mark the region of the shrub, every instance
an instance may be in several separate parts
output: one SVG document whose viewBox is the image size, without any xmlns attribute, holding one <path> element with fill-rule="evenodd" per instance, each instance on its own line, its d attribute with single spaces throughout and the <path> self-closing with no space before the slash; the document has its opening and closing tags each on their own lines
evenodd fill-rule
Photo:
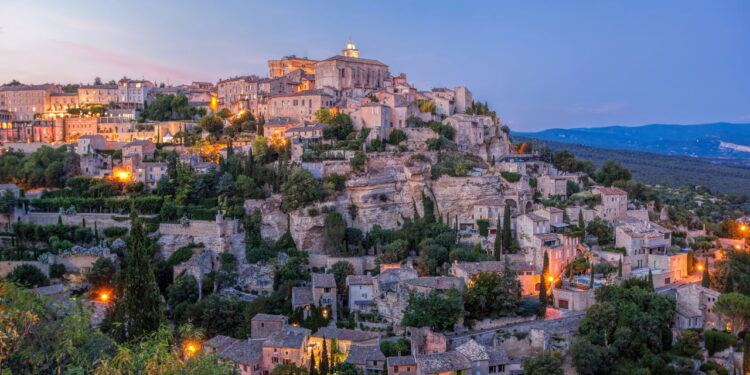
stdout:
<svg viewBox="0 0 750 375">
<path fill-rule="evenodd" d="M 511 183 L 517 182 L 522 178 L 521 174 L 516 173 L 512 172 L 502 171 L 500 174 L 505 180 Z"/>
<path fill-rule="evenodd" d="M 704 331 L 704 336 L 705 346 L 708 351 L 710 357 L 716 353 L 722 351 L 737 343 L 737 338 L 732 334 L 728 332 L 722 332 L 714 330 Z"/>
<path fill-rule="evenodd" d="M 119 237 L 123 236 L 127 233 L 128 229 L 125 227 L 106 227 L 108 228 L 104 228 L 103 233 L 105 236 L 110 238 L 115 237 Z"/>
<path fill-rule="evenodd" d="M 402 142 L 407 140 L 408 138 L 406 134 L 406 133 L 399 129 L 394 129 L 389 136 L 389 143 L 393 145 L 397 145 Z"/>
<path fill-rule="evenodd" d="M 308 217 L 309 216 L 314 217 L 318 215 L 319 214 L 319 210 L 315 207 L 312 207 L 307 210 Z"/>
<path fill-rule="evenodd" d="M 479 234 L 484 237 L 488 237 L 489 220 L 485 219 L 480 219 L 476 221 L 478 228 Z"/>
<path fill-rule="evenodd" d="M 51 264 L 49 268 L 50 278 L 61 278 L 64 274 L 66 271 L 65 265 L 61 264 Z"/>
<path fill-rule="evenodd" d="M 43 286 L 49 285 L 49 280 L 45 274 L 37 267 L 31 264 L 23 264 L 16 267 L 8 274 L 7 279 L 10 281 L 15 282 L 27 288 Z"/>
<path fill-rule="evenodd" d="M 180 248 L 170 255 L 166 263 L 172 266 L 179 264 L 188 260 L 192 257 L 193 253 L 193 249 L 201 246 L 197 244 L 190 244 Z"/>
<path fill-rule="evenodd" d="M 367 161 L 367 156 L 361 151 L 357 151 L 350 161 L 350 165 L 353 170 L 358 171 L 362 171 Z"/>
</svg>

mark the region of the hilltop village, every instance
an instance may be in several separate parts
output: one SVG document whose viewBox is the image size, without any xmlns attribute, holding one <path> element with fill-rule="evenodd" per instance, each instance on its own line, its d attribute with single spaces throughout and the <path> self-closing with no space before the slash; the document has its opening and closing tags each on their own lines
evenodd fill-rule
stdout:
<svg viewBox="0 0 750 375">
<path fill-rule="evenodd" d="M 268 77 L 252 75 L 174 86 L 133 79 L 77 85 L 11 83 L 0 87 L 0 177 L 1 277 L 7 279 L 2 288 L 16 297 L 48 302 L 25 332 L 18 322 L 18 344 L 2 351 L 3 366 L 45 374 L 59 359 L 32 361 L 36 328 L 67 324 L 48 317 L 72 315 L 76 304 L 86 318 L 78 329 L 91 333 L 75 339 L 98 359 L 89 365 L 117 368 L 116 343 L 186 325 L 201 333 L 173 336 L 181 356 L 201 358 L 229 373 L 248 375 L 465 375 L 582 373 L 725 374 L 749 371 L 747 326 L 750 321 L 750 218 L 738 216 L 713 224 L 664 204 L 647 186 L 632 180 L 628 170 L 612 161 L 597 168 L 565 151 L 551 152 L 532 143 L 515 144 L 498 114 L 464 87 L 422 89 L 414 86 L 403 73 L 395 76 L 384 62 L 363 57 L 350 39 L 340 54 L 320 61 L 292 55 L 268 61 Z"/>
</svg>

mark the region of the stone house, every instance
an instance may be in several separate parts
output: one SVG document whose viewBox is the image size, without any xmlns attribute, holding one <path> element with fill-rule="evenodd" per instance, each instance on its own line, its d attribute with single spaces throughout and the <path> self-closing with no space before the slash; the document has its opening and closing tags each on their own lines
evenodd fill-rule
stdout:
<svg viewBox="0 0 750 375">
<path fill-rule="evenodd" d="M 360 106 L 358 110 L 353 111 L 351 115 L 354 125 L 355 130 L 371 129 L 368 139 L 386 139 L 389 135 L 394 126 L 392 121 L 393 119 L 393 109 L 386 105 L 379 103 L 365 103 Z"/>
<path fill-rule="evenodd" d="M 352 312 L 358 311 L 367 313 L 371 310 L 371 306 L 374 296 L 373 278 L 369 275 L 349 275 L 346 279 L 346 283 L 348 290 L 348 296 L 349 310 Z"/>
<path fill-rule="evenodd" d="M 593 194 L 601 196 L 601 203 L 594 208 L 598 211 L 598 216 L 607 221 L 611 221 L 620 217 L 626 215 L 628 199 L 627 194 L 624 190 L 614 187 L 596 187 L 591 190 Z"/>
<path fill-rule="evenodd" d="M 337 302 L 336 298 L 337 288 L 333 274 L 313 273 L 312 275 L 312 295 L 313 303 L 320 307 L 330 307 L 331 311 L 330 312 L 332 317 L 336 320 L 336 310 Z"/>
<path fill-rule="evenodd" d="M 268 109 L 269 113 L 269 117 L 290 117 L 300 121 L 305 120 L 314 121 L 314 113 L 321 108 L 331 108 L 334 104 L 334 97 L 323 89 L 315 89 L 285 94 L 278 94 L 270 97 Z"/>
<path fill-rule="evenodd" d="M 276 315 L 259 313 L 252 317 L 251 322 L 251 338 L 266 338 L 277 332 L 281 331 L 288 323 L 288 317 L 281 315 Z"/>
<path fill-rule="evenodd" d="M 581 176 L 578 174 L 561 174 L 559 175 L 543 175 L 537 178 L 537 190 L 541 193 L 543 198 L 548 198 L 552 196 L 567 196 L 568 190 L 567 192 L 568 181 L 572 181 L 580 186 L 580 180 Z"/>
<path fill-rule="evenodd" d="M 460 150 L 468 150 L 475 146 L 482 145 L 485 143 L 485 135 L 486 129 L 494 124 L 492 118 L 488 116 L 462 114 L 457 113 L 446 118 L 443 122 L 453 127 L 456 133 L 454 139 Z"/>
<path fill-rule="evenodd" d="M 295 310 L 301 308 L 305 310 L 304 317 L 309 316 L 309 307 L 314 304 L 312 289 L 309 287 L 302 286 L 298 287 L 292 287 L 292 309 Z"/>
<path fill-rule="evenodd" d="M 464 374 L 487 375 L 508 373 L 507 368 L 510 363 L 507 355 L 501 347 L 492 347 L 479 344 L 472 339 L 453 350 L 441 353 L 419 354 L 403 357 L 393 357 L 388 359 L 388 365 L 389 375 L 402 374 L 427 375 L 445 375 Z M 409 357 L 414 357 L 413 364 Z M 413 365 L 415 371 L 410 371 Z"/>
<path fill-rule="evenodd" d="M 287 130 L 300 124 L 299 120 L 289 117 L 277 117 L 279 116 L 268 119 L 263 126 L 263 134 L 266 138 L 277 137 L 284 137 Z"/>
<path fill-rule="evenodd" d="M 314 353 L 316 353 L 316 357 L 320 359 L 320 353 L 322 349 L 323 340 L 326 340 L 327 349 L 330 354 L 333 349 L 331 340 L 335 338 L 338 351 L 348 355 L 352 346 L 362 346 L 371 347 L 379 344 L 380 335 L 376 332 L 372 332 L 339 328 L 332 326 L 327 326 L 320 329 L 309 338 L 309 346 Z"/>
<path fill-rule="evenodd" d="M 303 123 L 301 124 L 287 129 L 284 134 L 285 138 L 292 139 L 299 139 L 309 144 L 318 143 L 323 140 L 324 130 L 327 125 L 321 123 L 309 121 L 303 121 Z"/>
<path fill-rule="evenodd" d="M 379 345 L 351 345 L 345 362 L 350 363 L 358 367 L 364 375 L 378 375 L 383 374 L 383 369 L 386 358 L 380 350 Z"/>
<path fill-rule="evenodd" d="M 263 343 L 262 367 L 265 375 L 279 365 L 284 364 L 293 363 L 301 367 L 307 367 L 308 361 L 307 349 L 311 331 L 304 328 L 284 325 L 282 329 L 271 334 Z"/>
<path fill-rule="evenodd" d="M 448 347 L 448 341 L 446 336 L 442 333 L 434 332 L 428 327 L 414 328 L 416 327 L 407 327 L 407 333 L 410 338 L 411 344 L 411 352 L 414 354 L 424 354 L 441 353 L 446 351 Z"/>
<path fill-rule="evenodd" d="M 84 155 L 94 153 L 98 150 L 105 150 L 107 141 L 103 136 L 99 135 L 83 135 L 78 138 L 75 148 L 75 152 L 80 155 Z"/>
<path fill-rule="evenodd" d="M 519 216 L 516 221 L 517 237 L 521 248 L 540 248 L 544 241 L 548 239 L 553 240 L 557 238 L 554 236 L 543 236 L 546 234 L 550 234 L 550 223 L 549 219 L 538 215 L 534 213 L 528 213 Z"/>
<path fill-rule="evenodd" d="M 265 339 L 255 339 L 241 340 L 222 335 L 218 335 L 204 342 L 203 349 L 205 352 L 214 354 L 223 360 L 233 362 L 240 375 L 264 375 L 262 367 L 262 346 Z"/>
<path fill-rule="evenodd" d="M 489 234 L 495 234 L 498 227 L 498 219 L 502 225 L 505 203 L 502 198 L 488 198 L 475 202 L 472 209 L 473 213 L 472 217 L 475 221 L 484 219 L 489 221 Z"/>
<path fill-rule="evenodd" d="M 137 157 L 137 160 L 141 161 L 145 159 L 152 159 L 156 150 L 155 144 L 149 140 L 137 140 L 125 144 L 122 148 L 122 155 L 123 159 Z"/>
<path fill-rule="evenodd" d="M 615 241 L 617 247 L 624 247 L 628 256 L 648 254 L 666 254 L 668 249 L 671 245 L 671 231 L 655 223 L 638 219 L 630 216 L 624 216 L 615 222 Z M 636 265 L 632 268 L 638 268 L 642 267 L 646 264 L 644 260 L 638 260 Z"/>
<path fill-rule="evenodd" d="M 693 283 L 687 283 L 679 286 L 669 292 L 674 295 L 676 302 L 675 329 L 680 330 L 691 328 L 706 329 L 716 329 L 721 330 L 726 328 L 726 324 L 714 310 L 714 305 L 719 297 L 720 293 Z"/>
<path fill-rule="evenodd" d="M 163 162 L 141 162 L 133 169 L 133 173 L 135 181 L 142 182 L 151 188 L 155 188 L 159 180 L 168 175 L 168 164 Z"/>
<path fill-rule="evenodd" d="M 575 312 L 578 311 L 584 311 L 591 307 L 595 302 L 594 289 L 580 289 L 569 286 L 565 286 L 557 287 L 553 285 L 552 289 L 553 305 L 555 308 L 564 309 Z"/>
<path fill-rule="evenodd" d="M 317 87 L 330 87 L 336 90 L 351 90 L 355 89 L 372 90 L 376 90 L 384 87 L 384 83 L 389 77 L 388 66 L 380 61 L 349 56 L 344 56 L 339 55 L 320 61 L 315 64 L 315 79 Z"/>
</svg>

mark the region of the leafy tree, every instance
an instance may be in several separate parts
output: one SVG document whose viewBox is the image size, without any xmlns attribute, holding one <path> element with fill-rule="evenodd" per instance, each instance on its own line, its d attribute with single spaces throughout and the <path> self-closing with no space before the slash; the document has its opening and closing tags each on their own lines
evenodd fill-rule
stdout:
<svg viewBox="0 0 750 375">
<path fill-rule="evenodd" d="M 385 251 L 377 256 L 377 260 L 379 264 L 383 264 L 396 263 L 400 262 L 406 258 L 408 254 L 409 249 L 409 245 L 407 241 L 403 239 L 399 239 L 390 243 L 386 246 Z"/>
<path fill-rule="evenodd" d="M 336 211 L 331 211 L 326 216 L 323 231 L 323 244 L 328 254 L 339 254 L 343 253 L 344 247 L 343 249 L 346 227 L 346 223 L 341 214 Z"/>
<path fill-rule="evenodd" d="M 706 350 L 708 351 L 709 356 L 713 356 L 716 353 L 724 350 L 736 344 L 737 340 L 735 336 L 728 332 L 722 332 L 714 330 L 709 330 L 704 332 L 704 338 Z"/>
<path fill-rule="evenodd" d="M 49 285 L 49 280 L 45 274 L 37 267 L 31 264 L 22 264 L 15 267 L 7 276 L 7 280 L 18 283 L 18 284 L 28 288 L 44 286 Z"/>
<path fill-rule="evenodd" d="M 216 115 L 223 119 L 227 119 L 233 116 L 232 111 L 227 108 L 223 108 L 218 112 L 217 111 Z"/>
<path fill-rule="evenodd" d="M 393 145 L 397 145 L 407 140 L 408 138 L 405 132 L 399 129 L 394 129 L 389 136 L 389 143 Z"/>
<path fill-rule="evenodd" d="M 86 276 L 89 283 L 94 290 L 99 289 L 112 289 L 114 285 L 114 277 L 116 273 L 116 267 L 114 263 L 110 258 L 104 257 L 99 257 L 94 263 L 91 269 Z"/>
<path fill-rule="evenodd" d="M 621 165 L 617 162 L 609 160 L 603 164 L 599 170 L 596 175 L 596 180 L 605 186 L 611 186 L 615 181 L 630 180 L 632 177 L 630 171 L 626 168 Z"/>
<path fill-rule="evenodd" d="M 675 313 L 674 302 L 667 297 L 657 293 L 642 280 L 627 280 L 618 286 L 602 286 L 596 290 L 596 303 L 586 313 L 579 326 L 578 337 L 571 349 L 574 366 L 579 374 L 607 374 L 617 369 L 627 368 L 631 371 L 656 370 L 664 367 L 666 363 L 657 356 L 669 349 L 672 339 L 670 327 Z"/>
<path fill-rule="evenodd" d="M 720 294 L 714 306 L 714 311 L 722 315 L 732 323 L 732 328 L 735 332 L 739 332 L 750 323 L 750 297 L 736 292 Z"/>
<path fill-rule="evenodd" d="M 236 178 L 235 188 L 238 194 L 241 198 L 250 199 L 261 199 L 265 197 L 265 194 L 263 190 L 256 182 L 253 178 L 245 175 L 241 175 Z"/>
<path fill-rule="evenodd" d="M 188 274 L 182 273 L 175 280 L 166 290 L 166 301 L 173 314 L 184 312 L 184 308 L 189 304 L 196 302 L 198 298 L 198 284 L 194 276 Z M 177 311 L 179 305 L 181 311 Z"/>
<path fill-rule="evenodd" d="M 684 330 L 680 332 L 680 333 L 673 347 L 675 354 L 686 357 L 690 358 L 692 357 L 701 350 L 700 341 L 700 335 L 697 331 L 693 330 Z"/>
<path fill-rule="evenodd" d="M 351 363 L 347 362 L 343 362 L 336 365 L 331 369 L 331 373 L 335 375 L 361 375 L 361 370 L 355 365 Z"/>
<path fill-rule="evenodd" d="M 287 212 L 301 208 L 311 203 L 320 199 L 322 195 L 318 182 L 307 169 L 300 168 L 293 168 L 287 180 L 282 186 L 282 209 Z"/>
<path fill-rule="evenodd" d="M 479 219 L 476 221 L 477 225 L 479 234 L 484 237 L 487 237 L 489 233 L 489 224 L 490 224 L 489 220 L 485 219 Z"/>
<path fill-rule="evenodd" d="M 284 363 L 276 366 L 270 371 L 270 375 L 309 375 L 308 369 L 298 366 L 294 363 Z"/>
<path fill-rule="evenodd" d="M 402 356 L 411 355 L 411 344 L 409 340 L 405 338 L 400 338 L 394 341 L 382 341 L 380 344 L 380 349 L 384 356 L 389 357 Z"/>
<path fill-rule="evenodd" d="M 350 165 L 353 170 L 358 171 L 362 171 L 367 163 L 367 157 L 365 153 L 361 151 L 357 151 L 350 161 Z"/>
<path fill-rule="evenodd" d="M 206 115 L 201 118 L 199 122 L 200 127 L 211 134 L 214 135 L 223 129 L 224 123 L 221 117 L 216 115 Z"/>
<path fill-rule="evenodd" d="M 446 296 L 442 296 L 438 293 L 433 291 L 425 295 L 414 294 L 410 295 L 407 307 L 404 312 L 404 317 L 401 325 L 413 327 L 429 327 L 433 330 L 439 332 L 450 330 L 456 323 L 463 312 L 458 292 L 449 290 Z"/>
<path fill-rule="evenodd" d="M 356 274 L 353 266 L 350 262 L 346 261 L 338 261 L 331 266 L 330 274 L 333 274 L 336 281 L 337 288 L 339 294 L 345 294 L 346 288 L 346 280 L 347 276 Z"/>
<path fill-rule="evenodd" d="M 586 229 L 586 233 L 596 236 L 600 245 L 607 245 L 613 242 L 611 230 L 608 224 L 602 218 L 596 217 L 587 224 Z"/>
<path fill-rule="evenodd" d="M 478 320 L 486 318 L 495 318 L 514 315 L 520 306 L 521 300 L 521 284 L 516 278 L 515 274 L 506 266 L 505 270 L 502 274 L 491 272 L 487 272 L 481 273 L 473 278 L 471 283 L 464 293 L 464 305 L 469 318 Z"/>
<path fill-rule="evenodd" d="M 523 375 L 563 375 L 564 371 L 562 368 L 562 357 L 559 352 L 545 351 L 541 353 L 531 357 L 524 358 L 523 363 Z"/>
</svg>

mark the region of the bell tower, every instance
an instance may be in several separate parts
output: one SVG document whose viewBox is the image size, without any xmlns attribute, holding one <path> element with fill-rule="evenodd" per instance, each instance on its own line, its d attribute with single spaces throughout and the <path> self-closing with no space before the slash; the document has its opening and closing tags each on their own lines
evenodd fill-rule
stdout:
<svg viewBox="0 0 750 375">
<path fill-rule="evenodd" d="M 348 42 L 345 46 L 345 49 L 342 50 L 342 55 L 347 57 L 358 58 L 359 56 L 359 51 L 356 47 L 351 38 L 350 39 L 349 37 Z"/>
</svg>

